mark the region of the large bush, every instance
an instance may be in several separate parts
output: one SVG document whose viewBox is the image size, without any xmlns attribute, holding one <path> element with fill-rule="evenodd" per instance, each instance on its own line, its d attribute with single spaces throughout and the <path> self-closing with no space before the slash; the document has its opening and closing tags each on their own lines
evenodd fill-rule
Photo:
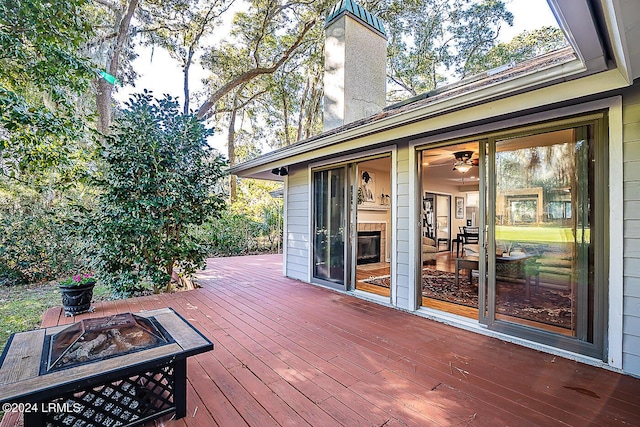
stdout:
<svg viewBox="0 0 640 427">
<path fill-rule="evenodd" d="M 277 225 L 272 228 L 272 223 L 266 218 L 262 221 L 257 221 L 249 215 L 244 213 L 235 213 L 229 210 L 216 218 L 211 218 L 200 226 L 193 229 L 191 234 L 201 242 L 206 249 L 208 256 L 234 256 L 278 251 L 281 246 L 281 234 L 280 229 Z"/>
<path fill-rule="evenodd" d="M 192 235 L 203 241 L 209 256 L 228 256 L 249 254 L 258 251 L 258 237 L 260 236 L 262 227 L 260 223 L 253 220 L 249 215 L 240 213 L 234 213 L 228 210 L 218 217 L 209 219 L 202 225 L 196 228 L 192 231 Z"/>
<path fill-rule="evenodd" d="M 228 256 L 270 252 L 276 252 L 282 248 L 282 234 L 283 206 L 282 199 L 272 197 L 270 193 L 279 188 L 282 184 L 257 180 L 245 179 L 238 182 L 238 200 L 218 217 L 214 218 L 208 218 L 201 226 L 192 228 L 192 234 L 204 242 L 209 256 Z"/>
<path fill-rule="evenodd" d="M 225 162 L 208 147 L 206 139 L 211 133 L 194 115 L 181 115 L 178 104 L 169 96 L 157 101 L 150 93 L 136 95 L 126 104 L 126 108 L 116 119 L 114 128 L 100 154 L 107 168 L 99 184 L 102 190 L 91 233 L 95 236 L 100 278 L 109 285 L 116 294 L 127 295 L 138 289 L 141 284 L 150 283 L 156 292 L 170 289 L 175 266 L 185 276 L 204 266 L 207 250 L 187 233 L 188 226 L 201 224 L 205 218 L 213 216 L 222 208 L 223 200 L 214 192 Z"/>
<path fill-rule="evenodd" d="M 53 279 L 68 274 L 86 263 L 85 252 L 85 245 L 86 241 L 73 232 L 64 218 L 65 208 L 47 209 L 34 204 L 27 206 L 22 206 L 18 209 L 8 209 L 3 205 L 0 210 L 0 269 L 0 285 L 6 286 L 40 282 Z"/>
</svg>

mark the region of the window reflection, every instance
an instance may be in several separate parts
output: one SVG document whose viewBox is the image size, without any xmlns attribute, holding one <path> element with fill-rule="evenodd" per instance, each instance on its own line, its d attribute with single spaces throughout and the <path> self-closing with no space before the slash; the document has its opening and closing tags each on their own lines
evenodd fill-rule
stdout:
<svg viewBox="0 0 640 427">
<path fill-rule="evenodd" d="M 586 339 L 590 336 L 593 299 L 592 284 L 593 259 L 590 255 L 590 225 L 589 206 L 593 190 L 593 155 L 588 135 L 593 132 L 589 126 L 575 128 L 529 136 L 496 141 L 496 216 L 495 221 L 496 273 L 496 317 L 502 320 L 523 324 Z"/>
</svg>

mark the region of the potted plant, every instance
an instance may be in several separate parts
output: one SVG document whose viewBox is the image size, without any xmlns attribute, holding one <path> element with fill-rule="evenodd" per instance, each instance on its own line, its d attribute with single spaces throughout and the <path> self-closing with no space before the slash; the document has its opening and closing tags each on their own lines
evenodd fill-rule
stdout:
<svg viewBox="0 0 640 427">
<path fill-rule="evenodd" d="M 62 281 L 58 284 L 62 295 L 62 301 L 64 310 L 66 316 L 72 316 L 91 311 L 91 304 L 94 287 L 96 283 L 96 279 L 90 274 L 78 274 L 70 277 Z"/>
</svg>

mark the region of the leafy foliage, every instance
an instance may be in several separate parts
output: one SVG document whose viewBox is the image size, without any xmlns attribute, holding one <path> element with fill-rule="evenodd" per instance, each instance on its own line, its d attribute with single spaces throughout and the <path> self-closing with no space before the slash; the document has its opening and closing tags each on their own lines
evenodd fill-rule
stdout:
<svg viewBox="0 0 640 427">
<path fill-rule="evenodd" d="M 238 200 L 221 214 L 219 218 L 208 218 L 201 226 L 192 228 L 191 233 L 198 239 L 205 242 L 209 256 L 226 256 L 278 251 L 282 244 L 282 234 L 283 206 L 282 199 L 272 197 L 269 193 L 279 188 L 282 184 L 260 180 L 244 179 L 239 182 L 238 193 Z"/>
<path fill-rule="evenodd" d="M 210 36 L 220 21 L 221 17 L 233 4 L 235 0 L 177 0 L 156 3 L 152 2 L 143 4 L 147 7 L 146 13 L 142 13 L 148 26 L 156 29 L 147 34 L 149 44 L 164 47 L 172 58 L 176 59 L 182 68 L 184 77 L 183 82 L 184 100 L 183 113 L 188 114 L 190 110 L 189 72 L 204 39 Z"/>
<path fill-rule="evenodd" d="M 466 65 L 468 73 L 473 74 L 501 66 L 505 64 L 521 62 L 525 60 L 534 58 L 548 52 L 567 46 L 567 42 L 562 32 L 559 28 L 551 27 L 543 27 L 543 28 L 531 31 L 525 31 L 515 37 L 510 42 L 497 44 L 489 50 L 486 54 L 472 58 Z"/>
<path fill-rule="evenodd" d="M 8 286 L 31 283 L 37 283 L 53 279 L 70 271 L 77 267 L 85 264 L 84 254 L 85 242 L 69 229 L 68 224 L 62 220 L 64 207 L 46 207 L 36 202 L 27 202 L 23 200 L 18 209 L 15 208 L 16 203 L 10 203 L 4 198 L 0 211 L 0 227 L 3 231 L 0 235 L 0 285 Z"/>
<path fill-rule="evenodd" d="M 212 98 L 218 103 L 209 105 L 209 116 L 215 116 L 218 124 L 229 123 L 229 159 L 233 165 L 241 159 L 236 149 L 248 139 L 279 148 L 322 132 L 321 107 L 323 71 L 324 12 L 336 2 L 317 2 L 312 9 L 293 1 L 285 2 L 254 1 L 250 10 L 236 15 L 230 36 L 204 55 L 204 65 L 212 70 L 211 82 Z M 559 43 L 548 43 L 546 39 L 526 36 L 528 49 L 496 49 L 496 43 L 502 27 L 513 24 L 513 17 L 503 0 L 361 0 L 361 4 L 383 20 L 388 36 L 387 66 L 389 83 L 388 100 L 394 102 L 427 92 L 447 83 L 450 77 L 461 78 L 516 60 L 530 58 L 533 51 L 538 54 L 557 48 Z M 273 63 L 281 52 L 295 40 L 295 33 L 289 30 L 301 25 L 300 16 L 312 16 L 318 14 L 315 23 L 304 36 L 299 49 L 276 69 L 264 74 L 247 74 L 251 71 L 262 69 Z M 226 83 L 243 76 L 250 76 L 251 80 L 242 82 L 224 96 L 217 96 Z M 561 31 L 557 29 L 558 41 L 562 39 Z"/>
<path fill-rule="evenodd" d="M 0 167 L 4 173 L 13 176 L 16 170 L 39 170 L 65 162 L 68 153 L 67 144 L 83 135 L 84 121 L 74 109 L 75 97 L 85 89 L 93 72 L 92 64 L 79 53 L 83 43 L 91 33 L 91 28 L 82 17 L 82 10 L 86 0 L 54 1 L 29 0 L 23 1 L 8 0 L 0 2 Z"/>
<path fill-rule="evenodd" d="M 241 213 L 237 213 L 227 210 L 222 213 L 219 217 L 210 219 L 201 226 L 196 228 L 191 231 L 191 236 L 202 240 L 209 256 L 229 256 L 249 254 L 259 249 L 258 238 L 261 233 L 261 225 L 246 214 Z"/>
<path fill-rule="evenodd" d="M 170 289 L 170 281 L 176 265 L 185 276 L 190 274 L 203 265 L 206 254 L 201 245 L 187 235 L 187 226 L 200 224 L 207 216 L 216 216 L 224 201 L 213 191 L 226 163 L 206 145 L 206 137 L 211 134 L 193 115 L 181 115 L 177 101 L 168 96 L 158 100 L 146 91 L 131 98 L 126 108 L 116 120 L 116 124 L 102 151 L 102 158 L 107 166 L 99 185 L 103 190 L 93 222 L 92 232 L 97 243 L 100 278 L 112 287 L 115 293 L 127 295 L 134 291 L 143 283 L 150 283 L 157 293 L 163 288 Z"/>
<path fill-rule="evenodd" d="M 452 68 L 460 79 L 468 74 L 467 63 L 477 57 L 484 55 L 495 43 L 502 25 L 513 25 L 513 16 L 506 8 L 505 2 L 500 0 L 384 0 L 378 1 L 362 2 L 379 16 L 384 22 L 389 34 L 388 51 L 388 77 L 394 85 L 390 94 L 391 100 L 398 100 L 430 91 L 446 81 L 445 71 Z"/>
<path fill-rule="evenodd" d="M 165 2 L 60 0 L 5 0 L 0 3 L 0 198 L 0 222 L 4 232 L 0 237 L 0 276 L 5 283 L 35 282 L 63 275 L 85 264 L 87 254 L 99 254 L 100 265 L 117 291 L 125 294 L 147 281 L 157 290 L 167 285 L 175 264 L 187 275 L 200 264 L 205 254 L 238 254 L 276 248 L 281 241 L 279 224 L 282 207 L 280 201 L 258 198 L 270 190 L 251 182 L 240 182 L 236 204 L 218 216 L 222 201 L 212 191 L 223 164 L 203 143 L 209 132 L 192 117 L 179 115 L 174 99 L 153 100 L 149 93 L 135 97 L 120 116 L 114 137 L 106 140 L 101 158 L 95 159 L 93 142 L 86 136 L 87 109 L 99 113 L 96 125 L 102 131 L 110 121 L 112 87 L 102 80 L 92 80 L 97 86 L 96 105 L 84 95 L 95 69 L 86 56 L 125 82 L 137 77 L 132 67 L 137 34 L 144 34 L 147 42 L 167 48 L 186 72 L 204 43 L 215 43 L 201 58 L 212 73 L 199 116 L 215 117 L 217 125 L 229 127 L 229 161 L 241 161 L 259 155 L 262 143 L 278 148 L 321 132 L 324 16 L 335 0 L 250 0 L 233 21 L 232 31 L 225 38 L 209 38 L 234 0 L 173 0 Z M 452 70 L 459 78 L 513 61 L 519 61 L 565 45 L 559 29 L 544 29 L 520 35 L 513 42 L 495 45 L 502 26 L 512 24 L 512 17 L 502 0 L 362 0 L 361 4 L 384 20 L 389 36 L 388 65 L 392 101 L 426 92 L 446 82 L 445 70 Z M 103 190 L 89 234 L 83 235 L 83 206 L 92 206 L 93 192 Z M 98 188 L 84 187 L 76 182 L 93 175 L 101 178 Z M 92 235 L 98 245 L 89 252 Z M 73 213 L 68 204 L 75 203 L 79 209 Z M 212 242 L 203 247 L 204 237 Z M 190 94 L 185 83 L 185 99 Z"/>
</svg>

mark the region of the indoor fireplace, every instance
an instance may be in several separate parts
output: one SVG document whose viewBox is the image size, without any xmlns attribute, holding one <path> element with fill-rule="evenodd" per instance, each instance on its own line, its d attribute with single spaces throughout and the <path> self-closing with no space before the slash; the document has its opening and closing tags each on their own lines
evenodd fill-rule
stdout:
<svg viewBox="0 0 640 427">
<path fill-rule="evenodd" d="M 381 231 L 357 231 L 357 265 L 363 264 L 374 263 L 380 262 L 381 254 Z"/>
</svg>

